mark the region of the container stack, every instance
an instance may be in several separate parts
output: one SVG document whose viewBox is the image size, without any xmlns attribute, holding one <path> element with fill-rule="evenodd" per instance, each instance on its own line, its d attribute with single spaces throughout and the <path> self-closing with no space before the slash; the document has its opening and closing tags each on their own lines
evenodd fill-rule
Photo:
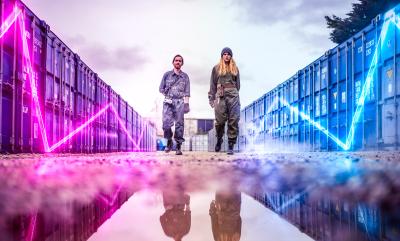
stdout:
<svg viewBox="0 0 400 241">
<path fill-rule="evenodd" d="M 141 116 L 117 93 L 99 77 L 97 73 L 93 70 L 54 33 L 50 30 L 50 26 L 40 19 L 22 3 L 9 0 L 1 1 L 0 17 L 5 20 L 10 15 L 17 4 L 21 12 L 17 19 L 2 37 L 0 43 L 0 64 L 1 68 L 0 85 L 0 153 L 27 153 L 58 152 L 91 153 L 98 152 L 130 151 L 155 151 L 155 126 Z M 29 74 L 24 59 L 28 58 L 26 52 L 30 53 L 29 57 L 34 74 Z M 92 117 L 109 104 L 113 106 L 92 121 Z M 25 32 L 23 36 L 27 40 L 21 39 L 22 24 L 18 19 L 24 17 Z M 23 41 L 27 42 L 28 51 L 23 51 Z M 36 93 L 31 90 L 37 88 L 37 100 L 35 100 Z M 55 149 L 50 148 L 60 142 Z M 77 130 L 75 135 L 68 137 Z M 85 123 L 90 123 L 82 128 Z M 136 144 L 141 147 L 136 149 Z"/>
<path fill-rule="evenodd" d="M 241 150 L 245 150 L 252 145 L 280 146 L 298 151 L 330 151 L 353 150 L 391 150 L 398 149 L 400 144 L 400 123 L 398 110 L 400 91 L 400 76 L 398 67 L 400 48 L 396 47 L 400 34 L 397 22 L 399 17 L 400 6 L 373 19 L 370 25 L 343 43 L 328 51 L 316 60 L 304 68 L 299 70 L 290 78 L 243 109 L 241 114 L 242 124 L 239 140 Z"/>
</svg>

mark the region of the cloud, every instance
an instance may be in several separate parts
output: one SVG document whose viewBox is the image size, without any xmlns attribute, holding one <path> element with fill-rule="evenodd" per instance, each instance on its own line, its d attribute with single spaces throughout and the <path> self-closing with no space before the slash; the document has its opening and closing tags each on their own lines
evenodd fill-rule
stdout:
<svg viewBox="0 0 400 241">
<path fill-rule="evenodd" d="M 291 22 L 295 20 L 299 21 L 299 24 L 312 24 L 316 22 L 324 22 L 323 16 L 333 14 L 342 13 L 345 7 L 350 7 L 350 2 L 354 2 L 354 0 L 311 0 L 293 1 L 271 0 L 266 1 L 264 0 L 232 0 L 232 3 L 240 8 L 243 16 L 247 21 L 259 24 L 273 24 L 285 22 Z"/>
<path fill-rule="evenodd" d="M 324 16 L 334 14 L 340 16 L 351 10 L 351 3 L 356 0 L 304 0 L 298 1 L 266 0 L 231 0 L 233 4 L 239 8 L 240 20 L 249 23 L 266 27 L 278 25 L 283 28 L 286 28 L 288 33 L 296 39 L 296 41 L 301 41 L 304 47 L 315 47 L 322 51 L 330 41 L 325 21 Z M 312 52 L 316 52 L 316 50 L 309 50 Z"/>
<path fill-rule="evenodd" d="M 186 72 L 189 76 L 191 83 L 191 85 L 204 86 L 209 86 L 210 82 L 210 78 L 212 69 L 213 66 L 207 66 L 194 65 L 190 66 L 184 66 L 182 71 Z"/>
<path fill-rule="evenodd" d="M 137 46 L 119 46 L 111 48 L 99 43 L 88 42 L 83 36 L 75 36 L 75 37 L 67 39 L 67 43 L 72 46 L 74 51 L 78 53 L 83 60 L 87 64 L 94 69 L 104 71 L 111 70 L 130 71 L 134 71 L 138 70 L 144 66 L 149 60 L 144 54 L 142 49 Z"/>
</svg>

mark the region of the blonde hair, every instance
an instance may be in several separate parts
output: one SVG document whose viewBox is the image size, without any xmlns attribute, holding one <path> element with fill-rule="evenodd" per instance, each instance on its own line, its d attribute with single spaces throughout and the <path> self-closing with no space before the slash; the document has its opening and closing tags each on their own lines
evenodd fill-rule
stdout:
<svg viewBox="0 0 400 241">
<path fill-rule="evenodd" d="M 225 74 L 229 73 L 235 76 L 237 76 L 238 72 L 238 69 L 236 64 L 233 58 L 232 57 L 229 63 L 230 64 L 226 64 L 222 57 L 221 58 L 219 63 L 217 66 L 219 76 L 225 75 Z"/>
</svg>

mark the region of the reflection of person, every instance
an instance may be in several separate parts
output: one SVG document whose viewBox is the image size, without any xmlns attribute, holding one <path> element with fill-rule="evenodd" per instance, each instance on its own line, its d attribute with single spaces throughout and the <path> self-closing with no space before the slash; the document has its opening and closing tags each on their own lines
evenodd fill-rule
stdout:
<svg viewBox="0 0 400 241">
<path fill-rule="evenodd" d="M 169 152 L 172 148 L 172 138 L 173 134 L 171 128 L 175 124 L 175 132 L 174 137 L 177 144 L 176 149 L 176 155 L 182 155 L 181 148 L 182 143 L 185 141 L 183 137 L 184 133 L 184 114 L 189 112 L 190 83 L 188 75 L 181 70 L 184 61 L 182 55 L 177 55 L 173 57 L 173 62 L 174 69 L 165 73 L 162 78 L 159 90 L 165 97 L 163 105 L 163 126 L 164 136 L 167 140 L 167 145 L 164 152 Z"/>
<path fill-rule="evenodd" d="M 211 201 L 209 213 L 211 217 L 212 228 L 213 236 L 215 241 L 239 241 L 241 236 L 241 229 L 242 221 L 240 216 L 241 200 L 241 192 L 217 192 L 215 196 L 215 200 Z"/>
<path fill-rule="evenodd" d="M 185 235 L 189 233 L 191 225 L 190 197 L 189 195 L 183 192 L 176 192 L 163 192 L 163 202 L 165 210 L 164 214 L 160 218 L 160 222 L 162 226 L 164 232 L 167 236 L 172 238 L 176 241 L 180 241 Z"/>
<path fill-rule="evenodd" d="M 239 88 L 240 90 L 240 78 L 239 71 L 233 58 L 232 57 L 232 50 L 229 48 L 224 48 L 221 53 L 220 62 L 212 70 L 210 82 L 210 89 L 208 93 L 209 102 L 215 113 L 215 123 L 217 142 L 214 150 L 219 153 L 223 141 L 223 137 L 225 130 L 225 121 L 228 125 L 227 133 L 228 139 L 228 154 L 233 154 L 233 148 L 236 143 L 239 129 L 240 109 Z"/>
</svg>

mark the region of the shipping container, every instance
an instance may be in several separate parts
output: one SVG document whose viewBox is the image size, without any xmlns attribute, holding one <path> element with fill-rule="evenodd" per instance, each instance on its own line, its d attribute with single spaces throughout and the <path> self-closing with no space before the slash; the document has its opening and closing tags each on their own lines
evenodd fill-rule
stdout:
<svg viewBox="0 0 400 241">
<path fill-rule="evenodd" d="M 261 193 L 256 192 L 250 194 L 253 198 L 265 206 L 285 219 L 307 235 L 316 240 L 336 240 L 339 234 L 342 237 L 352 237 L 352 240 L 398 240 L 399 234 L 395 234 L 390 231 L 393 227 L 390 227 L 390 223 L 386 221 L 384 213 L 375 207 L 369 206 L 362 204 L 350 204 L 345 202 L 330 200 L 328 195 L 319 201 L 309 197 L 308 193 L 293 193 L 289 192 L 281 193 L 277 192 Z"/>
<path fill-rule="evenodd" d="M 118 127 L 118 150 L 121 151 L 127 151 L 127 138 L 128 138 L 126 130 L 127 130 L 127 115 L 126 117 L 127 111 L 127 102 L 123 100 L 120 96 L 118 96 L 119 100 L 118 105 L 118 114 L 119 118 Z"/>
<path fill-rule="evenodd" d="M 133 111 L 134 111 L 132 107 L 128 105 L 127 106 L 127 127 L 126 127 L 128 132 L 127 139 L 127 151 L 133 151 L 135 147 L 134 144 L 133 140 L 132 142 L 134 136 L 133 127 Z"/>
<path fill-rule="evenodd" d="M 107 152 L 107 140 L 108 142 L 107 133 L 107 115 L 101 115 L 94 121 L 94 125 L 93 123 L 95 133 L 94 138 L 94 152 Z M 97 113 L 102 109 L 108 104 L 108 86 L 100 77 L 96 76 L 95 97 L 94 108 L 94 112 Z"/>
<path fill-rule="evenodd" d="M 244 115 L 239 139 L 241 144 L 240 150 L 247 150 L 249 146 L 255 143 L 271 143 L 266 139 L 271 138 L 275 144 L 289 145 L 298 150 L 305 151 L 354 150 L 391 150 L 398 149 L 400 144 L 399 134 L 400 126 L 398 104 L 398 97 L 400 93 L 399 60 L 400 44 L 396 44 L 400 38 L 400 31 L 394 20 L 400 12 L 400 5 L 391 11 L 379 15 L 371 21 L 370 25 L 343 43 L 327 51 L 320 57 L 304 68 L 300 70 L 290 78 L 250 104 L 243 109 Z M 259 123 L 262 111 L 266 117 L 263 131 L 258 135 L 253 131 L 263 125 Z"/>
<path fill-rule="evenodd" d="M 70 202 L 60 203 L 59 208 L 70 215 L 61 215 L 56 218 L 51 213 L 46 210 L 42 210 L 32 214 L 23 214 L 13 217 L 5 217 L 0 225 L 0 231 L 2 235 L 2 240 L 23 240 L 40 241 L 44 240 L 53 241 L 75 241 L 88 240 L 98 229 L 106 221 L 134 194 L 132 191 L 122 190 L 116 190 L 116 187 L 112 193 L 102 193 L 95 199 L 88 203 Z M 35 221 L 34 232 L 28 232 L 33 219 Z M 108 200 L 112 199 L 115 194 L 116 199 L 112 204 Z"/>
<path fill-rule="evenodd" d="M 138 143 L 140 132 L 139 134 L 138 123 L 138 116 L 139 116 L 137 112 L 134 109 L 133 111 L 133 140 L 135 141 L 134 145 L 135 144 L 134 150 L 137 151 L 138 151 Z"/>
<path fill-rule="evenodd" d="M 191 151 L 198 151 L 207 152 L 208 150 L 208 135 L 195 135 L 193 136 L 192 136 L 190 141 L 191 145 Z"/>
</svg>

